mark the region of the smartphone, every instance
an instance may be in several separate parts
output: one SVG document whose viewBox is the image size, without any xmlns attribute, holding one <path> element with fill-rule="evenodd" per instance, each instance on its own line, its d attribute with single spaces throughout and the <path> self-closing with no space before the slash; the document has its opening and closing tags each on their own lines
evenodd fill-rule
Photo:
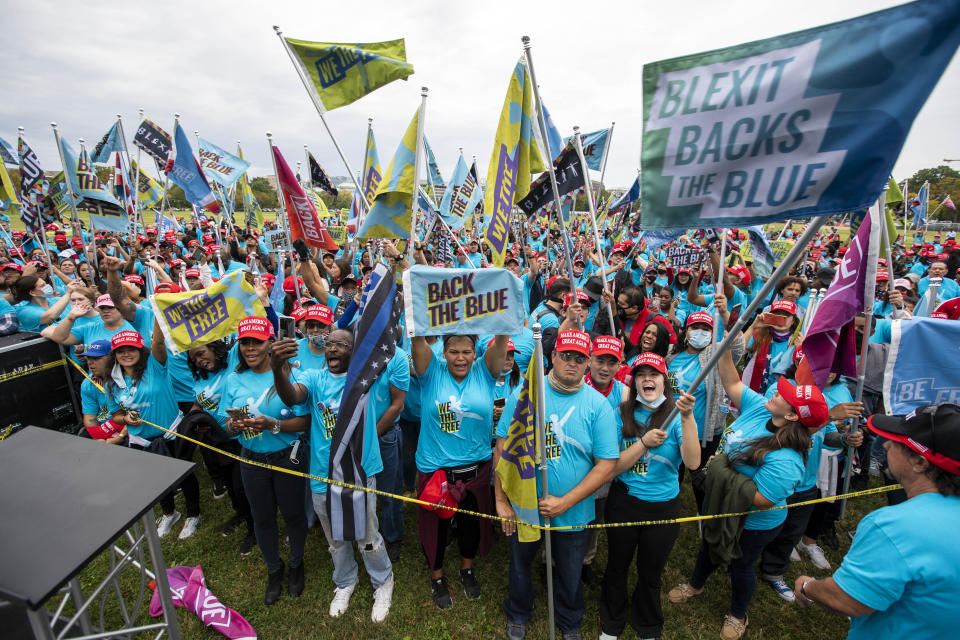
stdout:
<svg viewBox="0 0 960 640">
<path fill-rule="evenodd" d="M 769 312 L 762 314 L 762 321 L 766 324 L 778 327 L 786 327 L 789 319 L 790 318 Z"/>
<path fill-rule="evenodd" d="M 201 247 L 197 247 L 194 251 L 192 257 L 194 261 L 199 262 L 201 258 L 205 255 L 205 250 Z"/>
<path fill-rule="evenodd" d="M 227 408 L 226 411 L 229 416 L 234 420 L 241 420 L 247 418 L 248 416 L 245 408 Z"/>
<path fill-rule="evenodd" d="M 279 316 L 279 332 L 278 339 L 295 338 L 295 321 L 293 317 L 287 316 Z"/>
</svg>

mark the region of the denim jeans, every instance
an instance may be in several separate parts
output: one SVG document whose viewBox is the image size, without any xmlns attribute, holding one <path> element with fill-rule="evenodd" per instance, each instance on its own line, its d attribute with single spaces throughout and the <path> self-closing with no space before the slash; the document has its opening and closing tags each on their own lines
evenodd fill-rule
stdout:
<svg viewBox="0 0 960 640">
<path fill-rule="evenodd" d="M 401 452 L 403 439 L 401 429 L 395 425 L 379 437 L 379 443 L 383 469 L 376 477 L 379 489 L 392 494 L 403 494 L 403 479 L 401 461 Z M 380 501 L 382 534 L 385 541 L 389 543 L 402 541 L 404 533 L 404 525 L 403 502 L 397 499 L 385 498 Z"/>
<path fill-rule="evenodd" d="M 270 573 L 283 569 L 283 563 L 279 555 L 278 536 L 279 531 L 276 514 L 278 508 L 284 519 L 290 542 L 289 567 L 297 567 L 302 563 L 307 532 L 304 504 L 305 483 L 303 478 L 281 472 L 241 463 L 241 474 L 244 490 L 248 499 L 253 518 L 256 541 Z M 293 464 L 289 459 L 289 450 L 285 450 L 262 460 L 274 466 L 306 472 L 309 455 L 301 451 L 298 464 Z"/>
<path fill-rule="evenodd" d="M 389 580 L 392 575 L 392 566 L 378 528 L 376 512 L 376 495 L 366 494 L 366 535 L 364 539 L 356 542 L 375 590 Z M 353 550 L 353 543 L 349 541 L 333 541 L 329 516 L 326 511 L 326 493 L 312 493 L 313 504 L 327 540 L 334 566 L 332 578 L 337 588 L 347 588 L 358 581 L 358 567 Z M 377 489 L 376 478 L 368 478 L 367 486 L 372 489 Z"/>
<path fill-rule="evenodd" d="M 742 553 L 741 557 L 732 561 L 728 569 L 732 588 L 730 614 L 739 619 L 744 619 L 756 588 L 756 578 L 754 566 L 767 544 L 775 539 L 781 527 L 766 530 L 744 530 L 740 536 L 739 545 Z M 708 577 L 718 567 L 712 563 L 705 543 L 701 543 L 693 572 L 689 584 L 698 590 L 703 587 Z"/>
<path fill-rule="evenodd" d="M 767 580 L 782 579 L 790 566 L 790 555 L 794 548 L 800 541 L 809 524 L 815 505 L 800 506 L 787 509 L 787 517 L 776 536 L 764 549 L 761 556 L 760 569 L 762 577 Z M 815 486 L 809 489 L 795 493 L 787 498 L 788 505 L 815 499 L 820 497 L 819 489 Z"/>
<path fill-rule="evenodd" d="M 554 565 L 553 570 L 555 621 L 562 633 L 578 631 L 584 614 L 583 586 L 581 580 L 582 567 L 588 540 L 588 530 L 569 532 L 552 532 L 551 537 Z M 521 543 L 516 534 L 510 536 L 510 558 L 508 584 L 509 594 L 502 606 L 509 621 L 524 625 L 533 613 L 534 593 L 532 583 L 532 566 L 543 539 L 535 542 Z"/>
<path fill-rule="evenodd" d="M 421 426 L 420 421 L 409 421 L 400 419 L 398 423 L 402 433 L 401 444 L 402 473 L 403 485 L 404 489 L 408 491 L 417 491 L 417 470 L 415 460 L 415 456 L 419 438 L 419 431 Z"/>
</svg>

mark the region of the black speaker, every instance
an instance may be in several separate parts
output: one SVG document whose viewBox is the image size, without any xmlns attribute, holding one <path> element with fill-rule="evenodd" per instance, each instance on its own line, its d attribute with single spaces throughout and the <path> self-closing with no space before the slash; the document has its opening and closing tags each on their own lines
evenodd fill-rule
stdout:
<svg viewBox="0 0 960 640">
<path fill-rule="evenodd" d="M 21 332 L 12 335 L 0 337 L 0 434 L 8 434 L 29 424 L 61 431 L 76 433 L 81 421 L 69 378 L 65 368 L 71 365 L 65 361 L 59 345 L 32 332 Z"/>
</svg>

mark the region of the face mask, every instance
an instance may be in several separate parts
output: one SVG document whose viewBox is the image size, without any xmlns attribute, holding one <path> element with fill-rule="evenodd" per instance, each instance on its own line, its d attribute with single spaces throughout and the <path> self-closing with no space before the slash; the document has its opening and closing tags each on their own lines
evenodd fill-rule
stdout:
<svg viewBox="0 0 960 640">
<path fill-rule="evenodd" d="M 314 347 L 320 350 L 324 350 L 327 340 L 327 334 L 322 334 L 320 335 L 313 335 L 308 337 L 309 344 Z"/>
<path fill-rule="evenodd" d="M 53 294 L 54 293 L 54 289 L 51 285 L 47 284 L 42 288 L 42 294 L 45 296 L 49 296 Z"/>
<path fill-rule="evenodd" d="M 656 274 L 649 274 L 645 276 L 645 277 L 648 282 L 653 282 L 656 280 L 657 276 Z"/>
<path fill-rule="evenodd" d="M 687 343 L 692 347 L 699 350 L 705 348 L 710 342 L 712 338 L 711 332 L 706 330 L 701 329 L 699 330 L 691 330 L 687 332 Z"/>
<path fill-rule="evenodd" d="M 778 330 L 774 330 L 773 333 L 776 336 L 780 338 L 784 338 L 789 336 L 792 335 L 793 331 L 791 330 L 780 331 Z"/>
<path fill-rule="evenodd" d="M 638 393 L 636 399 L 637 401 L 645 407 L 651 409 L 655 409 L 661 406 L 665 400 L 665 395 L 661 394 L 657 399 L 648 403 L 647 401 L 643 399 L 642 395 Z"/>
</svg>

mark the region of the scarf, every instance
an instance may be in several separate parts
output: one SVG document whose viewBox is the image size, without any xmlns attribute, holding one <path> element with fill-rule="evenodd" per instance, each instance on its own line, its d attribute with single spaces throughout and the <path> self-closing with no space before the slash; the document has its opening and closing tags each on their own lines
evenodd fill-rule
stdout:
<svg viewBox="0 0 960 640">
<path fill-rule="evenodd" d="M 553 370 L 551 370 L 547 376 L 550 386 L 559 393 L 567 395 L 577 393 L 583 386 L 584 382 L 581 378 L 575 385 L 567 385 L 563 383 L 558 379 Z"/>
<path fill-rule="evenodd" d="M 791 338 L 791 333 L 780 337 L 771 331 L 771 340 L 764 340 L 757 350 L 754 356 L 744 369 L 742 379 L 751 389 L 761 394 L 765 393 L 768 386 L 771 362 L 769 358 L 770 350 L 770 346 L 772 342 L 780 343 L 785 342 Z"/>
<path fill-rule="evenodd" d="M 605 390 L 599 388 L 594 382 L 591 375 L 591 372 L 588 371 L 585 377 L 585 383 L 596 390 L 606 397 L 608 397 L 614 386 L 614 381 L 612 378 L 608 386 Z"/>
</svg>

